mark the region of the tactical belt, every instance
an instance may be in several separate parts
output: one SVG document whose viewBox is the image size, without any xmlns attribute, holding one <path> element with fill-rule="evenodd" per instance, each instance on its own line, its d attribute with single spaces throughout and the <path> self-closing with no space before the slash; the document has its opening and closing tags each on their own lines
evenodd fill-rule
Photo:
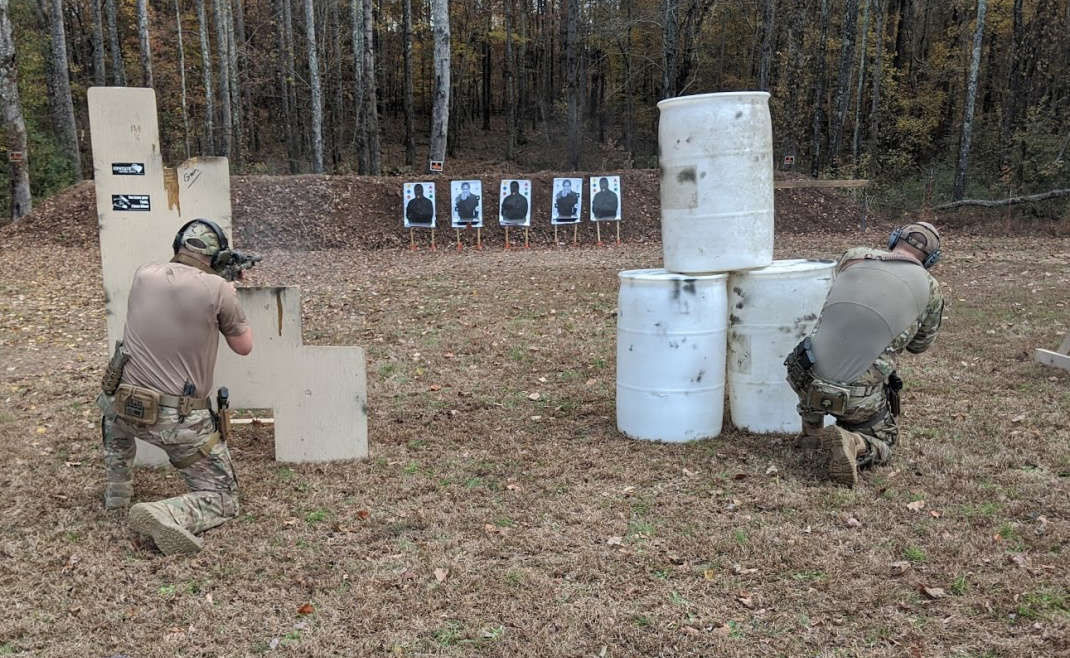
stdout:
<svg viewBox="0 0 1070 658">
<path fill-rule="evenodd" d="M 196 398 L 184 396 L 177 396 L 160 393 L 160 406 L 163 406 L 177 409 L 196 410 L 210 409 L 210 397 Z"/>
<path fill-rule="evenodd" d="M 844 386 L 849 390 L 852 397 L 864 397 L 876 392 L 884 387 L 884 382 L 870 386 Z"/>
</svg>

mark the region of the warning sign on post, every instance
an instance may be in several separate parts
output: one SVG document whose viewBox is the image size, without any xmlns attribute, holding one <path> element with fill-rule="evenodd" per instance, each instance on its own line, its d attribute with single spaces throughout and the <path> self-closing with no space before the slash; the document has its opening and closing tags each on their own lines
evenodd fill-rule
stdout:
<svg viewBox="0 0 1070 658">
<path fill-rule="evenodd" d="M 145 175 L 145 167 L 144 163 L 112 163 L 112 174 L 125 176 L 136 175 Z"/>
<path fill-rule="evenodd" d="M 113 211 L 150 211 L 151 207 L 149 195 L 112 195 Z"/>
<path fill-rule="evenodd" d="M 18 162 L 23 162 L 25 158 L 24 151 L 8 151 L 8 158 L 9 162 L 17 163 Z"/>
</svg>

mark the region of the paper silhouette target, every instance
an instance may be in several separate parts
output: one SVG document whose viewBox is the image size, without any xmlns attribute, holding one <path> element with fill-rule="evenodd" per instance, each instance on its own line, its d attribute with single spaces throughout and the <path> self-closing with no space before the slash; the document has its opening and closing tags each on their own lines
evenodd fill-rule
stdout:
<svg viewBox="0 0 1070 658">
<path fill-rule="evenodd" d="M 433 182 L 409 182 L 403 184 L 403 194 L 404 228 L 434 228 L 436 219 L 435 208 L 435 187 Z"/>
<path fill-rule="evenodd" d="M 553 225 L 575 224 L 581 221 L 582 196 L 583 182 L 581 178 L 555 178 L 553 182 L 553 193 L 551 213 L 551 221 Z"/>
<path fill-rule="evenodd" d="M 464 228 L 473 227 L 478 228 L 483 226 L 481 181 L 477 180 L 451 181 L 451 225 L 455 228 Z"/>
<path fill-rule="evenodd" d="M 620 176 L 599 176 L 590 178 L 590 192 L 591 196 L 590 209 L 590 221 L 621 221 L 620 188 Z"/>
<path fill-rule="evenodd" d="M 510 227 L 529 227 L 531 222 L 531 180 L 507 179 L 500 182 L 500 195 L 501 201 L 500 205 L 499 220 L 501 226 Z"/>
</svg>

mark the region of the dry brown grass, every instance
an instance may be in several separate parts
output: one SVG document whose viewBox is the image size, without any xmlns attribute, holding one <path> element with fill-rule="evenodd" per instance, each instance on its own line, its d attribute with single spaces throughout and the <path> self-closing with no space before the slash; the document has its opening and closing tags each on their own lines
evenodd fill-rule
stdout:
<svg viewBox="0 0 1070 658">
<path fill-rule="evenodd" d="M 947 262 L 936 270 L 950 300 L 943 332 L 930 354 L 903 359 L 905 427 L 893 466 L 869 473 L 856 491 L 840 490 L 820 481 L 808 455 L 793 452 L 786 438 L 728 430 L 717 439 L 682 446 L 626 441 L 614 427 L 615 272 L 661 262 L 657 245 L 501 252 L 337 252 L 270 254 L 256 280 L 303 287 L 306 342 L 363 345 L 368 351 L 371 459 L 360 463 L 290 466 L 273 463 L 270 429 L 245 426 L 232 444 L 242 486 L 242 517 L 207 534 L 207 551 L 191 559 L 163 557 L 102 509 L 99 434 L 92 402 L 107 349 L 96 250 L 57 249 L 49 268 L 30 246 L 0 251 L 0 485 L 5 493 L 0 538 L 0 652 L 42 655 L 393 655 L 590 656 L 681 655 L 1052 656 L 1070 653 L 1070 430 L 1070 374 L 1032 364 L 1031 348 L 1054 345 L 1069 326 L 1070 240 L 1011 239 L 1003 251 L 993 239 L 950 237 Z M 874 234 L 833 236 L 831 243 L 800 236 L 780 237 L 778 256 L 828 256 L 853 243 L 879 240 Z M 138 472 L 137 499 L 171 496 L 183 486 L 171 471 Z M 942 588 L 947 595 L 932 601 L 920 587 Z M 892 562 L 910 562 L 905 574 L 893 575 Z M 906 506 L 919 498 L 927 504 L 919 513 Z"/>
</svg>

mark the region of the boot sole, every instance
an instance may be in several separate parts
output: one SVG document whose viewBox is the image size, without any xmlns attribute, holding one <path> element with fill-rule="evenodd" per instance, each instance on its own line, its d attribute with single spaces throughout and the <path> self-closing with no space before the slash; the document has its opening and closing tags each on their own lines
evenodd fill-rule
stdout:
<svg viewBox="0 0 1070 658">
<path fill-rule="evenodd" d="M 184 528 L 177 526 L 165 511 L 138 504 L 131 507 L 129 515 L 129 524 L 136 531 L 142 534 L 151 536 L 155 544 L 165 555 L 192 554 L 199 552 L 203 547 L 203 541 L 198 538 Z"/>
<path fill-rule="evenodd" d="M 852 488 L 857 485 L 858 480 L 857 465 L 853 449 L 853 442 L 847 434 L 835 426 L 829 426 L 822 431 L 822 444 L 828 457 L 827 473 L 830 479 L 839 484 Z"/>
</svg>

